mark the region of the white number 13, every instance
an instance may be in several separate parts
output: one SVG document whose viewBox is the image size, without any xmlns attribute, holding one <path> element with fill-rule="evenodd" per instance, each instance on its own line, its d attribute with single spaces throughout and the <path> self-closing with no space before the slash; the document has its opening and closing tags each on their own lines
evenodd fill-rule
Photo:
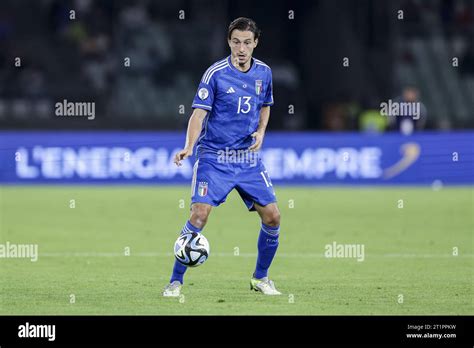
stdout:
<svg viewBox="0 0 474 348">
<path fill-rule="evenodd" d="M 238 109 L 237 113 L 241 113 L 241 112 L 245 114 L 249 112 L 251 110 L 251 106 L 250 103 L 251 97 L 249 96 L 245 96 L 241 97 L 239 97 L 238 104 Z M 244 107 L 244 106 L 247 106 L 245 110 Z M 242 103 L 242 99 L 243 97 L 243 103 Z M 243 104 L 242 107 L 241 108 L 241 104 Z"/>
</svg>

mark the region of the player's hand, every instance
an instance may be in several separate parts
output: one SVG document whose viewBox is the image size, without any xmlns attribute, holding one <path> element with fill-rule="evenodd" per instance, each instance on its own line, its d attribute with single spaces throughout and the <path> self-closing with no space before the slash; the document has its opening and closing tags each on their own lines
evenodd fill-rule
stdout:
<svg viewBox="0 0 474 348">
<path fill-rule="evenodd" d="M 255 139 L 255 142 L 247 149 L 253 152 L 257 152 L 261 148 L 263 141 L 263 134 L 262 134 L 258 132 L 255 132 L 250 135 Z"/>
<path fill-rule="evenodd" d="M 192 149 L 188 149 L 186 148 L 176 153 L 174 160 L 174 162 L 177 166 L 181 166 L 182 165 L 181 161 L 192 155 L 193 153 Z"/>
</svg>

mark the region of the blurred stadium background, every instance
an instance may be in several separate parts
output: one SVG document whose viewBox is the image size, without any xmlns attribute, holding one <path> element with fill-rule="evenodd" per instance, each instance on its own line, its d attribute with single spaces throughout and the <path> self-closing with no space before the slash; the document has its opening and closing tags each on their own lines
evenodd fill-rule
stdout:
<svg viewBox="0 0 474 348">
<path fill-rule="evenodd" d="M 367 110 L 378 109 L 381 101 L 399 96 L 406 85 L 416 85 L 428 112 L 423 129 L 460 129 L 474 126 L 474 4 L 472 0 L 395 1 L 383 2 L 364 0 L 359 1 L 337 0 L 252 2 L 248 1 L 188 0 L 166 1 L 59 0 L 21 1 L 5 0 L 0 3 L 0 117 L 2 128 L 41 129 L 183 129 L 190 111 L 190 104 L 200 77 L 210 64 L 228 53 L 225 35 L 228 23 L 238 15 L 253 17 L 263 31 L 262 42 L 254 54 L 273 68 L 276 104 L 273 109 L 270 130 L 362 130 L 361 118 Z M 98 116 L 94 122 L 58 119 L 50 113 L 56 102 L 65 98 L 71 100 L 95 100 Z M 14 68 L 14 57 L 21 57 L 21 68 Z M 343 67 L 343 57 L 349 57 L 350 68 Z M 130 57 L 130 67 L 124 67 L 124 57 Z M 179 114 L 179 105 L 185 105 L 185 114 Z M 459 66 L 454 69 L 452 61 L 456 56 Z M 294 114 L 289 114 L 288 105 L 294 105 Z M 70 9 L 75 10 L 75 19 L 70 19 Z M 294 11 L 294 19 L 288 19 L 290 10 Z M 403 19 L 399 19 L 398 10 L 403 10 Z M 180 11 L 184 11 L 184 19 L 179 19 Z"/>
<path fill-rule="evenodd" d="M 357 0 L 272 1 L 190 0 L 159 1 L 131 0 L 1 0 L 0 9 L 0 242 L 39 243 L 41 263 L 32 264 L 13 259 L 2 269 L 0 313 L 188 313 L 192 307 L 195 314 L 316 314 L 394 314 L 473 313 L 472 292 L 473 249 L 474 117 L 474 0 Z M 225 36 L 229 22 L 240 15 L 253 18 L 264 32 L 254 55 L 272 67 L 275 101 L 262 154 L 279 199 L 283 218 L 281 246 L 273 271 L 284 293 L 296 294 L 296 303 L 289 306 L 287 299 L 256 302 L 241 283 L 253 269 L 258 222 L 235 197 L 215 211 L 205 231 L 216 259 L 190 274 L 189 307 L 159 302 L 158 289 L 168 280 L 171 264 L 171 246 L 188 214 L 193 158 L 178 169 L 172 162 L 173 153 L 182 147 L 192 100 L 203 72 L 215 61 L 229 54 Z M 367 261 L 360 264 L 346 261 L 337 264 L 321 257 L 325 243 L 366 243 Z M 381 103 L 391 100 L 421 102 L 423 111 L 420 119 L 381 116 Z M 63 101 L 95 103 L 95 118 L 55 116 L 55 104 Z M 71 307 L 63 298 L 78 294 L 78 303 Z M 406 306 L 400 306 L 396 301 L 398 294 L 406 294 Z M 121 257 L 126 246 L 133 250 L 130 259 Z M 358 190 L 320 186 L 362 186 Z M 451 258 L 453 247 L 460 249 L 460 258 Z M 244 257 L 233 258 L 236 245 Z M 125 184 L 153 185 L 145 187 L 121 186 Z M 301 256 L 307 267 L 301 270 Z"/>
</svg>

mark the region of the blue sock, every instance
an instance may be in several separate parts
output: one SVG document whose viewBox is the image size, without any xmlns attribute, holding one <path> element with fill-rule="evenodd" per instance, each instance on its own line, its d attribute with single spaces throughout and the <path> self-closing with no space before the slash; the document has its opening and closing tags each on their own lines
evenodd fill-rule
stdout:
<svg viewBox="0 0 474 348">
<path fill-rule="evenodd" d="M 183 284 L 183 280 L 184 274 L 187 269 L 187 267 L 176 260 L 175 261 L 172 274 L 170 281 L 170 283 L 177 280 L 178 281 L 182 284 Z M 181 232 L 181 234 L 185 233 L 190 232 L 190 231 L 199 233 L 203 229 L 200 229 L 192 225 L 188 219 Z"/>
<path fill-rule="evenodd" d="M 279 243 L 278 239 L 279 237 L 280 226 L 274 227 L 267 225 L 262 222 L 260 233 L 258 240 L 258 253 L 255 273 L 253 276 L 258 279 L 262 278 L 267 277 L 269 268 L 271 264 L 278 247 Z"/>
</svg>

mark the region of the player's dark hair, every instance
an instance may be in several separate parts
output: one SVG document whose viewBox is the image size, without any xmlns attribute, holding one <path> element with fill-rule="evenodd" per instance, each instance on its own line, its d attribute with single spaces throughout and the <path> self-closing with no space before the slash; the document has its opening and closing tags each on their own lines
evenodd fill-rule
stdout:
<svg viewBox="0 0 474 348">
<path fill-rule="evenodd" d="M 259 30 L 255 21 L 249 18 L 241 17 L 239 17 L 231 22 L 228 29 L 228 39 L 230 40 L 233 30 L 247 31 L 251 31 L 254 35 L 255 40 L 259 38 L 261 33 L 260 28 Z"/>
</svg>

